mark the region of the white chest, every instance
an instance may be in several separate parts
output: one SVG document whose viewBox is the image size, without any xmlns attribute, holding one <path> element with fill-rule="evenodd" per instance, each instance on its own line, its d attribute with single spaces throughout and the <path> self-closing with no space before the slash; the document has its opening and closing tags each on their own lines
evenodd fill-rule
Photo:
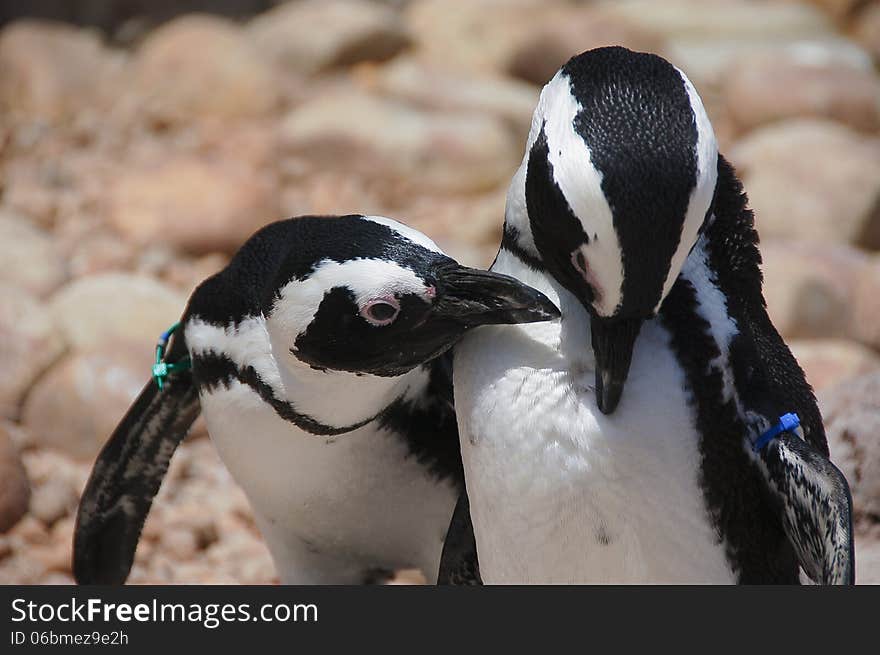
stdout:
<svg viewBox="0 0 880 655">
<path fill-rule="evenodd" d="M 322 437 L 305 433 L 279 417 L 249 387 L 235 382 L 232 387 L 201 395 L 201 400 L 211 437 L 223 461 L 247 495 L 284 583 L 360 583 L 365 570 L 376 568 L 421 568 L 429 579 L 436 574 L 443 542 L 456 496 L 450 484 L 436 480 L 408 454 L 407 446 L 396 436 L 374 428 L 372 424 L 338 437 Z"/>
<path fill-rule="evenodd" d="M 480 328 L 466 338 L 456 351 L 455 392 L 466 477 L 483 578 L 486 583 L 733 582 L 733 576 L 716 533 L 709 522 L 698 481 L 700 459 L 697 434 L 684 387 L 684 376 L 669 347 L 667 332 L 655 321 L 645 325 L 637 342 L 627 385 L 617 411 L 610 417 L 600 413 L 595 402 L 593 361 L 586 318 L 557 323 Z M 577 310 L 563 307 L 565 317 Z"/>
</svg>

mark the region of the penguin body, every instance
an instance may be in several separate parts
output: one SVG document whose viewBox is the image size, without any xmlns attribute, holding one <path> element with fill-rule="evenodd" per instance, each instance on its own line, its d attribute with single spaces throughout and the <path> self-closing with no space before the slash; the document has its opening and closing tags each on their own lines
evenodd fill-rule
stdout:
<svg viewBox="0 0 880 655">
<path fill-rule="evenodd" d="M 451 396 L 448 349 L 472 326 L 503 321 L 547 320 L 556 311 L 545 297 L 508 277 L 462 267 L 441 252 L 426 236 L 388 218 L 353 215 L 340 217 L 303 217 L 271 224 L 251 237 L 223 271 L 205 281 L 194 291 L 166 358 L 170 363 L 189 356 L 193 368 L 168 379 L 162 390 L 148 383 L 99 456 L 80 505 L 75 535 L 74 572 L 79 582 L 122 582 L 127 576 L 144 519 L 176 446 L 201 409 L 222 460 L 246 493 L 283 582 L 339 584 L 370 582 L 397 568 L 421 568 L 430 579 L 436 572 L 442 543 L 461 480 L 461 465 Z"/>
<path fill-rule="evenodd" d="M 456 350 L 455 383 L 456 407 L 461 420 L 462 451 L 483 580 L 494 583 L 731 583 L 735 578 L 706 507 L 700 483 L 700 439 L 685 387 L 685 374 L 672 349 L 670 333 L 658 320 L 645 324 L 636 343 L 624 407 L 608 418 L 596 407 L 594 387 L 595 364 L 590 343 L 589 318 L 574 296 L 555 284 L 542 289 L 560 307 L 565 321 L 506 329 L 488 327 L 468 336 Z M 501 253 L 494 270 L 504 270 L 508 256 Z"/>
<path fill-rule="evenodd" d="M 803 374 L 767 317 L 761 292 L 760 258 L 751 215 L 733 170 L 717 153 L 714 135 L 698 95 L 684 74 L 660 58 L 619 48 L 602 48 L 573 57 L 541 92 L 522 165 L 510 185 L 502 244 L 492 270 L 511 275 L 543 292 L 561 308 L 562 323 L 480 328 L 466 337 L 456 350 L 454 385 L 467 490 L 472 525 L 457 514 L 441 566 L 445 580 L 455 573 L 459 559 L 490 583 L 627 582 L 652 583 L 798 582 L 801 569 L 816 582 L 853 581 L 851 504 L 847 482 L 830 462 L 819 412 Z M 786 412 L 800 415 L 801 431 L 782 430 L 765 445 L 762 438 Z"/>
</svg>

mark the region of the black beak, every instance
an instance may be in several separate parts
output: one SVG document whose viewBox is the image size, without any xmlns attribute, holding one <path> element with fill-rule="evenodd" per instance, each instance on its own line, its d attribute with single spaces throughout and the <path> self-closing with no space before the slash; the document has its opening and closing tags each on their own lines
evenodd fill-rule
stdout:
<svg viewBox="0 0 880 655">
<path fill-rule="evenodd" d="M 469 327 L 481 325 L 527 323 L 551 320 L 561 317 L 559 310 L 545 295 L 509 276 L 492 272 L 459 266 L 443 272 L 440 276 L 436 311 Z"/>
<path fill-rule="evenodd" d="M 618 406 L 630 367 L 633 348 L 644 319 L 605 319 L 592 316 L 591 321 L 592 343 L 596 361 L 596 393 L 598 407 L 603 414 L 612 414 Z"/>
</svg>

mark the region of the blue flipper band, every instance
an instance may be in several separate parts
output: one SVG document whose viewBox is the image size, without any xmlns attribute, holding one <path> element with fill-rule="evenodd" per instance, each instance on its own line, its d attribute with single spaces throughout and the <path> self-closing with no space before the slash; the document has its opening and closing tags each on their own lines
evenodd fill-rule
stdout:
<svg viewBox="0 0 880 655">
<path fill-rule="evenodd" d="M 758 452 L 764 448 L 769 442 L 784 432 L 790 432 L 800 426 L 800 420 L 796 413 L 788 413 L 780 417 L 779 421 L 759 436 L 753 444 L 753 448 L 754 452 Z"/>
</svg>

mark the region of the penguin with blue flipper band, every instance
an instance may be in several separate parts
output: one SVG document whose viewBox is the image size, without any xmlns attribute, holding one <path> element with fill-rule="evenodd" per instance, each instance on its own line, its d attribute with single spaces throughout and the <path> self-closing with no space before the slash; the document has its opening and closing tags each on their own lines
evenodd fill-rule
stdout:
<svg viewBox="0 0 880 655">
<path fill-rule="evenodd" d="M 193 293 L 177 328 L 160 339 L 153 376 L 99 454 L 79 507 L 74 538 L 73 571 L 79 583 L 122 583 L 127 578 L 144 522 L 176 448 L 200 412 L 222 460 L 247 496 L 283 583 L 337 583 L 371 582 L 398 568 L 421 568 L 432 581 L 462 478 L 451 386 L 450 349 L 469 329 L 486 324 L 547 320 L 558 317 L 558 310 L 543 295 L 511 277 L 461 266 L 421 233 L 385 217 L 350 215 L 338 217 L 307 216 L 274 223 L 252 235 L 222 271 L 204 281 Z"/>
<path fill-rule="evenodd" d="M 848 482 L 830 460 L 821 416 L 804 374 L 769 319 L 763 298 L 758 238 L 742 187 L 731 165 L 719 155 L 713 131 L 697 91 L 683 73 L 660 57 L 611 46 L 572 57 L 542 90 L 522 163 L 509 188 L 502 243 L 491 270 L 508 274 L 544 292 L 561 310 L 562 321 L 520 326 L 486 326 L 467 335 L 455 350 L 454 388 L 467 492 L 457 505 L 441 562 L 440 582 L 533 583 L 799 583 L 802 574 L 820 584 L 854 583 L 852 508 Z M 799 426 L 778 421 L 797 414 Z"/>
</svg>

